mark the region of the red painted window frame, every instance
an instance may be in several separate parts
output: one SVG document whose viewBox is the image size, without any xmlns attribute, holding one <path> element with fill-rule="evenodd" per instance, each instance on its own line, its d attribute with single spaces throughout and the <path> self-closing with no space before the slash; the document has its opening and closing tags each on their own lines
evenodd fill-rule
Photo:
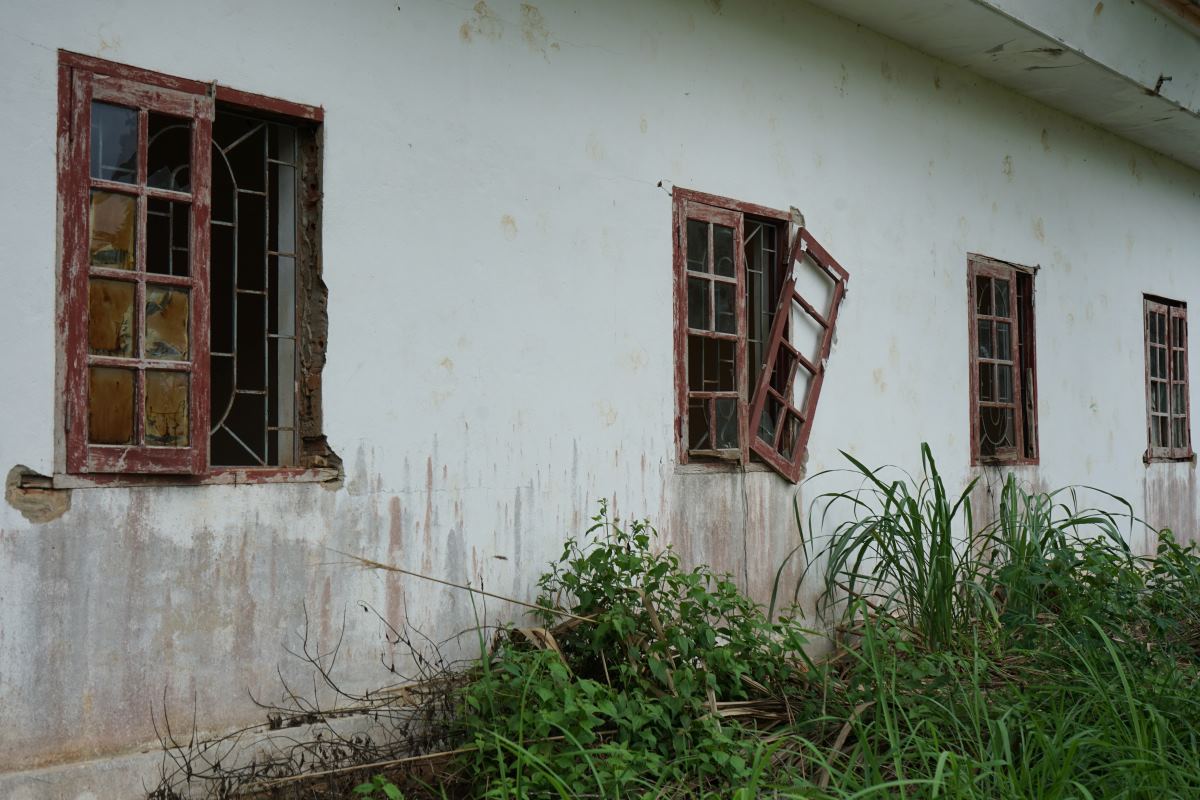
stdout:
<svg viewBox="0 0 1200 800">
<path fill-rule="evenodd" d="M 1151 295 L 1143 295 L 1143 316 L 1146 412 L 1147 418 L 1147 445 L 1144 457 L 1145 463 L 1160 462 L 1191 461 L 1194 457 L 1190 432 L 1190 371 L 1188 360 L 1187 303 Z M 1154 416 L 1163 416 L 1152 411 L 1151 393 L 1152 389 L 1151 369 L 1152 347 L 1150 332 L 1152 314 L 1164 316 L 1165 320 L 1166 377 L 1168 410 L 1166 416 L 1168 423 L 1168 440 L 1172 439 L 1174 420 L 1182 418 L 1184 426 L 1185 446 L 1153 447 L 1152 429 Z M 1183 386 L 1183 414 L 1175 414 L 1173 387 L 1176 383 Z M 1183 374 L 1180 378 L 1175 368 L 1174 355 L 1176 351 L 1182 352 Z M 1181 337 L 1176 335 L 1175 321 L 1180 321 Z M 1178 344 L 1178 338 L 1182 338 L 1182 344 Z"/>
<path fill-rule="evenodd" d="M 805 228 L 799 228 L 789 241 L 788 233 L 793 215 L 789 212 L 677 186 L 672 191 L 674 330 L 675 439 L 678 464 L 721 470 L 751 464 L 751 451 L 760 456 L 765 464 L 793 483 L 799 480 L 816 405 L 832 343 L 838 310 L 845 295 L 849 274 L 822 248 Z M 785 279 L 769 335 L 764 344 L 765 363 L 755 387 L 748 386 L 748 341 L 745 284 L 744 222 L 746 217 L 776 224 L 780 235 L 780 274 L 787 276 L 796 257 L 811 257 L 834 280 L 836 286 L 814 379 L 805 398 L 790 404 L 805 409 L 800 441 L 791 459 L 783 459 L 758 440 L 757 429 L 751 437 L 751 421 L 760 417 L 766 390 L 761 387 L 770 382 L 771 365 L 786 338 L 786 322 L 777 312 L 791 297 L 790 288 L 795 283 Z M 737 455 L 717 453 L 704 460 L 695 460 L 688 444 L 687 422 L 691 392 L 688 382 L 687 341 L 689 333 L 687 301 L 686 226 L 689 217 L 735 227 L 735 273 L 738 290 L 737 348 L 738 420 L 740 449 Z"/>
<path fill-rule="evenodd" d="M 788 262 L 792 267 L 779 299 L 768 344 L 765 365 L 754 393 L 750 422 L 754 433 L 751 443 L 752 450 L 794 484 L 800 480 L 835 332 L 837 320 L 850 275 L 816 240 L 805 228 L 800 228 L 794 239 Z M 795 265 L 808 258 L 834 283 L 828 307 L 821 312 L 796 289 Z M 822 329 L 816 362 L 812 362 L 787 339 L 787 328 L 794 303 Z M 761 420 L 768 397 L 774 397 L 782 406 L 782 417 L 770 440 L 763 438 Z M 791 358 L 792 364 L 781 384 L 786 389 L 781 393 L 772 385 L 772 377 L 777 371 L 779 358 L 783 353 Z M 799 399 L 793 395 L 796 374 L 802 368 L 811 375 L 805 396 Z M 783 451 L 786 422 L 790 416 L 799 420 L 789 452 Z"/>
<path fill-rule="evenodd" d="M 1034 288 L 1035 269 L 976 254 L 968 254 L 967 280 L 969 365 L 969 407 L 971 462 L 972 466 L 1017 465 L 1037 465 L 1040 460 L 1037 408 L 1036 323 Z M 976 293 L 977 275 L 1008 280 L 1010 289 L 1009 302 L 1010 316 L 1003 318 L 1010 321 L 1012 332 L 1012 349 L 1015 443 L 1012 454 L 984 456 L 981 452 L 979 419 L 980 399 L 978 324 Z M 1027 297 L 1019 298 L 1017 288 L 1018 278 L 1026 279 L 1030 288 Z M 1033 441 L 1026 439 L 1025 415 L 1034 414 L 1029 426 Z M 1024 327 L 1019 323 L 1022 303 L 1028 316 Z"/>
<path fill-rule="evenodd" d="M 208 355 L 208 243 L 209 165 L 211 158 L 211 126 L 217 102 L 259 113 L 318 123 L 324 120 L 324 109 L 138 68 L 60 49 L 59 54 L 58 116 L 59 286 L 56 320 L 59 333 L 59 360 L 56 417 L 59 421 L 60 456 L 56 457 L 56 482 L 71 483 L 75 475 L 87 485 L 130 485 L 130 481 L 178 480 L 184 482 L 273 482 L 283 479 L 325 479 L 324 471 L 302 467 L 282 468 L 211 467 L 208 463 L 209 360 Z M 91 99 L 98 90 L 97 98 L 193 118 L 192 232 L 193 248 L 189 287 L 192 292 L 189 447 L 181 448 L 94 445 L 86 441 L 88 361 L 87 346 L 87 286 L 88 194 L 94 182 L 89 169 Z M 144 161 L 144 124 L 139 135 L 139 162 Z M 147 277 L 154 282 L 173 282 L 155 275 Z M 140 413 L 142 400 L 139 391 L 135 413 Z M 141 187 L 140 194 L 154 193 Z"/>
</svg>

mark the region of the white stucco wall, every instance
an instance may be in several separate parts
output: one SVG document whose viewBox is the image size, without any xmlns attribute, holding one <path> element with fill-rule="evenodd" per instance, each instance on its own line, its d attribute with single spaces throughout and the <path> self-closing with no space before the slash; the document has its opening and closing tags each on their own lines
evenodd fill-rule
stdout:
<svg viewBox="0 0 1200 800">
<path fill-rule="evenodd" d="M 361 553 L 450 580 L 482 580 L 491 591 L 531 598 L 536 574 L 607 496 L 622 514 L 650 515 L 689 557 L 732 570 L 760 596 L 797 536 L 791 514 L 795 488 L 770 473 L 691 475 L 676 470 L 673 442 L 671 200 L 658 181 L 777 207 L 800 206 L 812 230 L 853 276 L 810 448 L 810 473 L 840 465 L 839 448 L 868 462 L 917 466 L 918 444 L 928 439 L 952 485 L 970 480 L 965 285 L 967 251 L 1037 265 L 1041 466 L 1026 477 L 1048 487 L 1081 481 L 1120 493 L 1158 522 L 1196 531 L 1192 465 L 1145 465 L 1141 293 L 1200 303 L 1200 174 L 795 0 L 516 3 L 376 2 L 8 2 L 0 32 L 0 140 L 8 156 L 0 213 L 5 291 L 0 294 L 0 371 L 6 377 L 0 433 L 0 468 L 53 469 L 56 48 L 325 107 L 324 278 L 329 287 L 330 337 L 324 399 L 326 433 L 347 467 L 342 488 L 313 485 L 74 490 L 66 515 L 39 526 L 0 506 L 0 773 L 127 751 L 153 739 L 148 704 L 163 697 L 182 714 L 197 697 L 203 726 L 213 730 L 258 719 L 244 692 L 277 693 L 276 665 L 299 670 L 283 651 L 309 614 L 323 641 L 347 626 L 341 662 L 347 682 L 365 686 L 389 681 L 379 664 L 383 635 L 359 600 L 442 637 L 476 623 L 469 598 L 429 584 L 336 566 L 332 549 Z M 76 795 L 38 783 L 27 797 Z"/>
</svg>

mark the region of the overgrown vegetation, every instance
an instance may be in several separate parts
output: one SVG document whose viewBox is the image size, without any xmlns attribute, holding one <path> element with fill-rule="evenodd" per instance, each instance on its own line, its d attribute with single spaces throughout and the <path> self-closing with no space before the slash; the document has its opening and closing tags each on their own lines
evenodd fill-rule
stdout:
<svg viewBox="0 0 1200 800">
<path fill-rule="evenodd" d="M 1126 502 L 1095 490 L 1026 491 L 1011 478 L 1003 485 L 996 519 L 981 525 L 969 500 L 974 485 L 950 495 L 926 446 L 919 477 L 872 469 L 848 456 L 859 490 L 821 495 L 807 508 L 803 547 L 794 555 L 825 580 L 820 620 L 769 611 L 745 598 L 730 580 L 703 567 L 686 570 L 645 520 L 623 524 L 601 507 L 584 539 L 568 541 L 560 559 L 541 577 L 537 627 L 507 629 L 481 646 L 486 655 L 448 690 L 452 711 L 444 737 L 456 746 L 433 772 L 386 771 L 355 789 L 356 796 L 375 798 L 838 798 L 1170 798 L 1200 795 L 1200 555 L 1161 531 L 1155 557 L 1136 557 L 1125 543 L 1138 524 Z M 830 648 L 804 626 L 834 631 Z M 777 598 L 794 588 L 776 586 Z M 1082 505 L 1090 495 L 1100 508 Z"/>
</svg>

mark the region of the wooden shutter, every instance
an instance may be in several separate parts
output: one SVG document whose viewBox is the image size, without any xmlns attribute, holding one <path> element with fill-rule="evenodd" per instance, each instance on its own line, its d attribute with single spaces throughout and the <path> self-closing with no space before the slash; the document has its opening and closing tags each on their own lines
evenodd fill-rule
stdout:
<svg viewBox="0 0 1200 800">
<path fill-rule="evenodd" d="M 751 449 L 785 478 L 793 482 L 799 481 L 832 343 L 838 311 L 845 292 L 848 274 L 805 229 L 801 228 L 795 237 L 790 255 L 790 270 L 776 309 L 768 342 L 766 362 L 752 399 L 750 421 Z"/>
</svg>

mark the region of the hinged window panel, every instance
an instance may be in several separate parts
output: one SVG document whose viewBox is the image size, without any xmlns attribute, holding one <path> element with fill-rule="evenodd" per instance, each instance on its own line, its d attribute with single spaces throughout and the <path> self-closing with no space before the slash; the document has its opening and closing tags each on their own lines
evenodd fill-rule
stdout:
<svg viewBox="0 0 1200 800">
<path fill-rule="evenodd" d="M 689 455 L 729 460 L 744 460 L 746 442 L 743 386 L 746 380 L 745 289 L 745 260 L 741 245 L 743 238 L 743 218 L 740 213 L 695 202 L 687 202 L 679 232 L 684 258 L 686 289 L 684 295 L 686 393 L 688 409 L 682 420 L 683 438 Z"/>
<path fill-rule="evenodd" d="M 787 479 L 796 482 L 800 476 L 833 341 L 838 313 L 849 275 L 804 228 L 799 230 L 790 253 L 791 269 L 776 308 L 767 347 L 766 367 L 760 375 L 751 404 L 750 422 L 753 430 L 751 447 L 756 454 Z"/>
<path fill-rule="evenodd" d="M 1187 309 L 1183 303 L 1145 297 L 1144 314 L 1148 443 L 1147 460 L 1177 460 L 1191 458 L 1189 411 L 1189 390 L 1187 348 Z"/>
<path fill-rule="evenodd" d="M 207 467 L 208 427 L 208 247 L 210 157 L 213 100 L 207 97 L 79 70 L 71 73 L 70 124 L 60 184 L 65 336 L 64 404 L 68 471 L 78 473 L 203 473 Z"/>
<path fill-rule="evenodd" d="M 968 275 L 971 451 L 973 463 L 1036 463 L 1038 456 L 1037 442 L 1036 359 L 1034 334 L 1033 275 L 1030 270 L 994 259 L 972 255 L 969 260 Z"/>
</svg>

